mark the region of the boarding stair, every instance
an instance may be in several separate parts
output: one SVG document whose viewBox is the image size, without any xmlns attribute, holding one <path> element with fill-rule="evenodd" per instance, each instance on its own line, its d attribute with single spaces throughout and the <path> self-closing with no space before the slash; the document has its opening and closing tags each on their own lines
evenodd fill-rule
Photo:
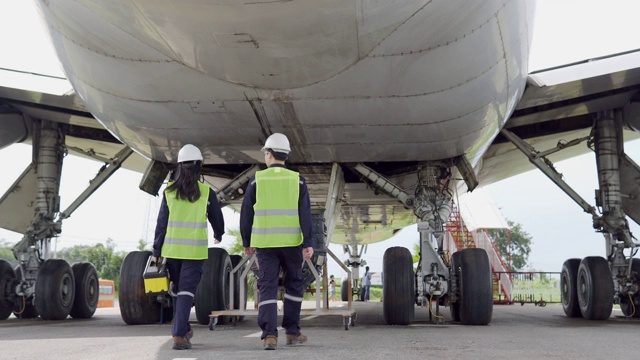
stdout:
<svg viewBox="0 0 640 360">
<path fill-rule="evenodd" d="M 457 206 L 453 204 L 452 211 L 448 221 L 445 226 L 446 232 L 445 244 L 448 244 L 449 252 L 461 251 L 466 248 L 481 248 L 485 250 L 489 258 L 492 270 L 492 276 L 494 287 L 494 303 L 508 303 L 512 302 L 512 282 L 510 276 L 508 276 L 509 269 L 500 254 L 489 233 L 486 229 L 477 229 L 473 231 L 469 231 L 464 224 Z"/>
</svg>

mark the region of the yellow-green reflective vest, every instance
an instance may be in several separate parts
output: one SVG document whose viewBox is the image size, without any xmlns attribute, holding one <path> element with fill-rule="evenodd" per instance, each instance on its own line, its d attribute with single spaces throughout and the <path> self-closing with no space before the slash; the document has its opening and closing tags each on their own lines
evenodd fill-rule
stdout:
<svg viewBox="0 0 640 360">
<path fill-rule="evenodd" d="M 208 243 L 207 212 L 209 193 L 210 189 L 208 185 L 198 182 L 201 194 L 199 199 L 192 203 L 187 200 L 183 200 L 177 199 L 175 191 L 170 192 L 165 189 L 165 196 L 169 211 L 168 225 L 162 250 L 162 256 L 166 258 L 197 260 L 208 259 Z"/>
<path fill-rule="evenodd" d="M 251 247 L 259 248 L 292 247 L 298 246 L 303 242 L 298 211 L 299 187 L 300 178 L 298 173 L 281 167 L 273 167 L 256 172 L 255 178 L 256 182 L 256 201 L 254 205 L 254 218 L 251 239 Z"/>
</svg>

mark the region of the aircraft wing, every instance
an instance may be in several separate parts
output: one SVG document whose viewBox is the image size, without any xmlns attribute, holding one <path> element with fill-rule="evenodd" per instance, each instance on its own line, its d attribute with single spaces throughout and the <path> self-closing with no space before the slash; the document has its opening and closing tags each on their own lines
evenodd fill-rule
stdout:
<svg viewBox="0 0 640 360">
<path fill-rule="evenodd" d="M 535 147 L 538 151 L 545 151 L 560 146 L 562 150 L 547 156 L 553 163 L 590 152 L 584 140 L 572 145 L 571 141 L 588 138 L 593 124 L 593 117 L 597 112 L 621 108 L 637 100 L 637 93 L 640 88 L 640 68 L 629 69 L 578 80 L 571 81 L 550 86 L 542 86 L 536 83 L 544 73 L 531 75 L 522 98 L 505 127 Z M 534 169 L 534 167 L 515 146 L 500 134 L 494 141 L 485 155 L 478 177 L 480 184 L 486 185 Z M 638 132 L 633 131 L 627 126 L 624 133 L 626 141 L 640 138 Z M 547 71 L 551 73 L 561 70 L 572 71 L 571 66 Z"/>
</svg>

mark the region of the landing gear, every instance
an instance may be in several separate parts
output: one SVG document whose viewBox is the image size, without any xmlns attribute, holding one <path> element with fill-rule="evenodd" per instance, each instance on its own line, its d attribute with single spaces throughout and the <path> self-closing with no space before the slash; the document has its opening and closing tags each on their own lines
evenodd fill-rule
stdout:
<svg viewBox="0 0 640 360">
<path fill-rule="evenodd" d="M 122 264 L 120 273 L 118 294 L 120 311 L 123 321 L 129 325 L 150 324 L 160 321 L 161 314 L 160 313 L 162 304 L 158 302 L 152 297 L 145 293 L 144 279 L 142 275 L 144 273 L 147 261 L 152 252 L 148 251 L 133 251 L 126 256 Z"/>
<path fill-rule="evenodd" d="M 203 325 L 207 325 L 212 311 L 222 310 L 226 310 L 230 309 L 229 296 L 229 280 L 232 267 L 232 262 L 226 250 L 221 248 L 209 248 L 208 258 L 203 265 L 203 274 L 194 298 L 197 321 Z M 218 324 L 223 325 L 229 323 L 230 316 L 218 316 Z"/>
<path fill-rule="evenodd" d="M 620 307 L 623 314 L 627 317 L 640 318 L 640 294 L 636 293 L 632 295 L 630 294 L 621 294 L 620 301 Z M 631 266 L 631 273 L 635 274 L 636 280 L 640 275 L 640 259 L 633 258 Z"/>
<path fill-rule="evenodd" d="M 366 253 L 367 245 L 362 245 L 354 244 L 352 245 L 343 245 L 343 252 L 349 256 L 348 260 L 344 261 L 345 266 L 352 268 L 352 281 L 351 286 L 347 286 L 346 280 L 343 280 L 341 288 L 341 301 L 348 301 L 349 297 L 349 291 L 351 291 L 352 301 L 360 300 L 358 301 L 364 301 L 364 291 L 359 274 L 360 268 L 366 265 L 366 261 L 362 259 L 363 253 Z"/>
<path fill-rule="evenodd" d="M 460 252 L 454 252 L 451 257 L 451 265 L 450 267 L 452 276 L 451 277 L 451 288 L 450 290 L 453 295 L 459 293 L 458 289 L 460 288 L 460 276 L 461 272 L 460 263 Z M 450 312 L 451 318 L 453 322 L 460 322 L 460 304 L 459 297 L 456 297 L 455 300 L 450 302 Z"/>
<path fill-rule="evenodd" d="M 12 288 L 14 284 L 15 280 L 15 273 L 9 262 L 5 260 L 0 259 L 0 320 L 4 320 L 8 318 L 11 314 L 13 310 L 13 302 L 10 301 L 10 297 L 12 296 L 13 292 Z"/>
<path fill-rule="evenodd" d="M 66 318 L 71 311 L 74 302 L 75 290 L 75 282 L 72 270 L 68 263 L 64 260 L 60 259 L 50 259 L 43 262 L 40 268 L 36 282 L 35 295 L 35 306 L 36 310 L 42 319 L 49 320 L 61 320 Z"/>
<path fill-rule="evenodd" d="M 13 313 L 16 318 L 23 319 L 30 319 L 37 318 L 38 314 L 32 300 L 32 298 L 23 293 L 20 293 L 15 296 L 14 305 L 14 309 Z M 27 281 L 20 266 L 17 266 L 13 269 L 16 276 L 16 284 L 23 284 Z"/>
<path fill-rule="evenodd" d="M 491 276 L 491 269 L 486 252 L 483 249 L 471 248 L 460 251 L 460 264 L 459 269 L 460 273 L 459 290 L 460 294 L 459 307 L 460 322 L 465 325 L 486 325 L 491 321 L 493 305 L 493 288 Z"/>
<path fill-rule="evenodd" d="M 97 270 L 93 264 L 89 263 L 76 263 L 71 266 L 75 280 L 75 294 L 74 303 L 70 313 L 73 318 L 91 318 L 97 309 L 99 294 L 99 282 Z"/>
<path fill-rule="evenodd" d="M 507 129 L 502 130 L 503 135 L 507 138 L 527 156 L 531 162 L 553 181 L 586 212 L 592 214 L 593 228 L 604 235 L 606 253 L 606 257 L 587 257 L 583 259 L 569 259 L 563 265 L 561 278 L 563 310 L 568 317 L 577 317 L 581 315 L 588 320 L 604 320 L 610 317 L 614 303 L 619 303 L 625 316 L 636 316 L 635 306 L 639 300 L 640 286 L 640 266 L 633 257 L 640 244 L 631 234 L 627 217 L 633 219 L 636 223 L 640 223 L 640 198 L 636 195 L 638 191 L 638 184 L 636 180 L 640 175 L 640 167 L 624 154 L 623 123 L 640 117 L 637 107 L 628 105 L 627 108 L 601 111 L 593 115 L 593 126 L 591 135 L 562 144 L 553 149 L 542 152 L 538 151 Z M 578 144 L 586 139 L 589 147 L 594 150 L 598 174 L 599 189 L 596 190 L 596 207 L 592 206 L 578 195 L 562 178 L 544 154 L 551 154 L 560 150 L 567 146 Z"/>
<path fill-rule="evenodd" d="M 429 162 L 420 165 L 416 172 L 418 180 L 413 195 L 405 192 L 406 187 L 400 187 L 363 164 L 357 164 L 353 169 L 369 180 L 376 192 L 384 193 L 395 198 L 419 218 L 418 229 L 420 236 L 420 252 L 418 266 L 414 273 L 412 256 L 406 248 L 392 247 L 385 252 L 383 263 L 384 284 L 383 303 L 385 321 L 389 324 L 409 324 L 413 322 L 416 304 L 428 305 L 431 312 L 432 301 L 437 303 L 435 313 L 430 312 L 430 316 L 435 315 L 436 323 L 441 323 L 444 317 L 439 312 L 439 305 L 450 305 L 452 319 L 467 325 L 486 325 L 491 321 L 493 305 L 493 289 L 491 269 L 487 253 L 484 249 L 465 249 L 460 252 L 454 252 L 451 264 L 446 257 L 448 246 L 444 241 L 446 232 L 445 225 L 452 211 L 454 189 L 452 169 L 455 166 L 463 177 L 468 189 L 472 190 L 477 184 L 474 173 L 464 157 L 459 157 L 448 160 Z"/>
<path fill-rule="evenodd" d="M 408 325 L 413 323 L 415 312 L 415 289 L 412 256 L 408 249 L 401 247 L 392 247 L 386 250 L 383 259 L 384 287 L 383 298 L 383 310 L 385 322 L 390 325 Z"/>
<path fill-rule="evenodd" d="M 613 287 L 611 271 L 607 262 L 603 257 L 587 257 L 582 260 L 578 269 L 577 284 L 578 300 L 581 312 L 584 318 L 590 320 L 604 320 L 609 318 L 612 312 L 614 291 Z"/>
<path fill-rule="evenodd" d="M 347 279 L 343 279 L 341 285 L 341 301 L 348 301 L 349 297 L 349 292 L 351 291 L 349 287 L 349 283 Z"/>
<path fill-rule="evenodd" d="M 47 320 L 62 320 L 70 315 L 75 318 L 88 318 L 94 315 L 97 305 L 99 293 L 97 270 L 90 264 L 82 264 L 72 267 L 64 260 L 51 258 L 51 240 L 62 232 L 62 222 L 67 218 L 99 187 L 112 175 L 133 152 L 130 148 L 125 147 L 113 158 L 108 160 L 101 158 L 91 151 L 85 154 L 106 162 L 89 186 L 66 210 L 60 211 L 59 191 L 63 160 L 67 152 L 65 137 L 66 126 L 53 122 L 33 120 L 32 124 L 33 136 L 33 162 L 27 168 L 9 191 L 19 188 L 34 189 L 33 199 L 24 199 L 35 212 L 31 221 L 16 226 L 24 230 L 23 238 L 13 247 L 13 253 L 19 264 L 13 271 L 15 280 L 11 286 L 0 285 L 6 294 L 0 300 L 0 319 L 6 319 L 5 315 L 8 303 L 12 304 L 12 311 L 17 318 L 34 318 L 38 315 Z"/>
<path fill-rule="evenodd" d="M 561 279 L 561 300 L 564 312 L 565 312 L 566 316 L 572 318 L 581 316 L 578 298 L 577 279 L 578 269 L 580 265 L 580 259 L 567 259 L 562 266 Z"/>
</svg>

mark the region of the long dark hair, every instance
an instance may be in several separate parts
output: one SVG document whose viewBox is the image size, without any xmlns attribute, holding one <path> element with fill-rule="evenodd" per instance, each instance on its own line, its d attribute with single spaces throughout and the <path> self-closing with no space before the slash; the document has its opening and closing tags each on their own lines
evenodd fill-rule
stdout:
<svg viewBox="0 0 640 360">
<path fill-rule="evenodd" d="M 179 163 L 173 177 L 174 177 L 174 182 L 167 187 L 167 191 L 176 193 L 176 198 L 180 200 L 187 200 L 192 203 L 196 201 L 200 198 L 201 194 L 198 182 L 200 175 L 202 161 L 191 161 Z"/>
</svg>

